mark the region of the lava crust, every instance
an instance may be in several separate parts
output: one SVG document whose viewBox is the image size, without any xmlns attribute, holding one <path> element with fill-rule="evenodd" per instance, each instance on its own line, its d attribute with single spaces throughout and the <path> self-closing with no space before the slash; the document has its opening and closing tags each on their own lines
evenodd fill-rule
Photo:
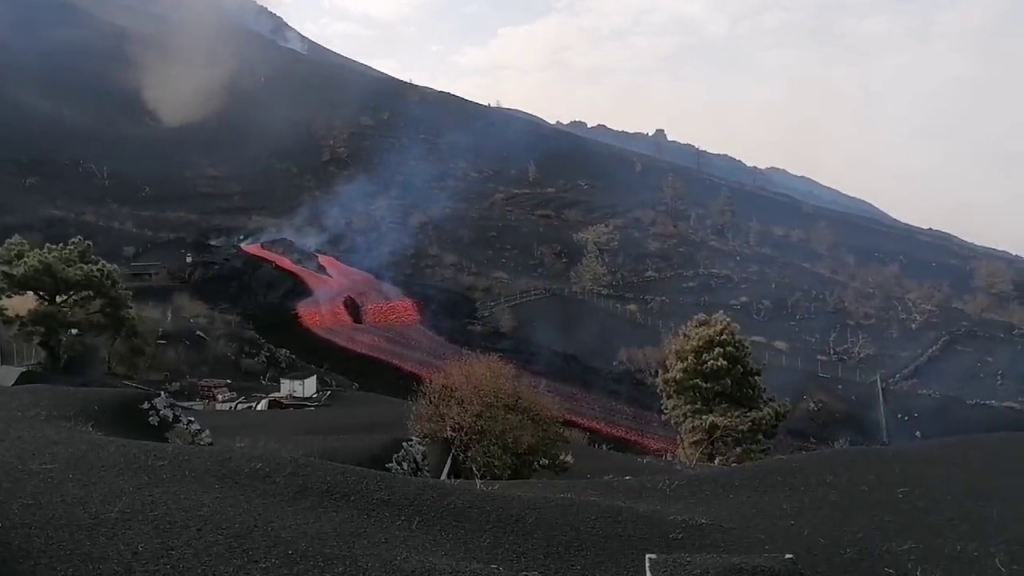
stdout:
<svg viewBox="0 0 1024 576">
<path fill-rule="evenodd" d="M 422 379 L 441 369 L 445 363 L 471 353 L 448 342 L 424 326 L 418 306 L 395 286 L 381 282 L 368 273 L 345 265 L 333 258 L 322 254 L 315 254 L 321 273 L 299 264 L 265 244 L 247 244 L 240 247 L 244 252 L 270 262 L 300 278 L 310 288 L 310 296 L 296 303 L 295 313 L 300 323 L 314 334 L 343 348 L 390 363 Z M 675 451 L 674 435 L 656 414 L 626 406 L 609 399 L 533 375 L 530 379 L 536 387 L 562 405 L 566 422 L 648 453 L 663 454 Z"/>
</svg>

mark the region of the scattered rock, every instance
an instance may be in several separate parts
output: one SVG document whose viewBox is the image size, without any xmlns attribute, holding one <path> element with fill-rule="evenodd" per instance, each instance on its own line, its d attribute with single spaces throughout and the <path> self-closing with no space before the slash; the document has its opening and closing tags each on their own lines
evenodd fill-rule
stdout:
<svg viewBox="0 0 1024 576">
<path fill-rule="evenodd" d="M 422 477 L 427 478 L 431 477 L 428 463 L 427 448 L 425 444 L 418 438 L 413 438 L 408 441 L 403 443 L 400 451 L 393 456 L 392 463 L 386 465 L 387 470 L 395 474 L 413 477 Z"/>
<path fill-rule="evenodd" d="M 185 415 L 182 408 L 163 392 L 159 396 L 150 401 L 144 402 L 140 407 L 149 412 L 148 422 L 152 425 L 160 428 L 169 443 L 187 445 L 209 446 L 213 444 L 212 438 L 209 430 L 203 428 L 193 417 Z"/>
</svg>

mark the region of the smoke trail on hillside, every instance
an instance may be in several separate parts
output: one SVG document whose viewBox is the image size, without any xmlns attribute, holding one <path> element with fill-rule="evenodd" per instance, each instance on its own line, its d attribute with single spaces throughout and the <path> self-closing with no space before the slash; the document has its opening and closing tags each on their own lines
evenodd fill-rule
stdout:
<svg viewBox="0 0 1024 576">
<path fill-rule="evenodd" d="M 225 8 L 231 11 L 235 18 L 251 30 L 275 41 L 283 46 L 303 54 L 307 54 L 309 50 L 309 42 L 271 10 L 277 7 L 273 3 L 267 0 L 260 0 L 259 4 L 254 7 L 253 0 L 235 0 L 231 2 L 225 1 Z"/>
<path fill-rule="evenodd" d="M 440 173 L 435 164 L 423 161 L 420 147 L 411 144 L 409 149 L 389 152 L 386 159 L 377 169 L 337 183 L 316 198 L 302 205 L 282 223 L 251 236 L 246 242 L 260 242 L 284 237 L 306 250 L 327 253 L 343 258 L 346 264 L 381 275 L 387 276 L 394 272 L 394 264 L 412 253 L 455 199 L 436 185 L 436 178 Z"/>
<path fill-rule="evenodd" d="M 196 0 L 180 0 L 172 13 L 174 17 L 166 20 L 164 24 L 167 28 L 159 34 L 136 33 L 129 45 L 129 53 L 134 65 L 133 78 L 148 109 L 167 127 L 177 127 L 197 122 L 217 112 L 226 103 L 230 83 L 238 61 L 225 14 L 215 3 Z"/>
</svg>

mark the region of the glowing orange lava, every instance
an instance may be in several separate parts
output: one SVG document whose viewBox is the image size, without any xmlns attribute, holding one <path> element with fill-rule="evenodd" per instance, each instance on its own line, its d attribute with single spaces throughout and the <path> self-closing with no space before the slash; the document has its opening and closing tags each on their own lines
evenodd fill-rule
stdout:
<svg viewBox="0 0 1024 576">
<path fill-rule="evenodd" d="M 366 272 L 347 266 L 328 256 L 317 254 L 319 262 L 328 275 L 323 275 L 296 264 L 286 257 L 267 250 L 257 243 L 240 247 L 247 253 L 267 260 L 299 277 L 311 288 L 312 296 L 297 305 L 296 313 L 300 322 L 314 333 L 342 347 L 389 363 L 422 377 L 438 370 L 447 362 L 470 352 L 449 343 L 426 328 L 421 322 L 421 314 L 415 302 L 403 296 L 397 288 L 381 282 Z M 584 393 L 575 388 L 535 377 L 534 385 L 558 401 L 565 411 L 566 422 L 609 438 L 615 438 L 651 453 L 664 454 L 675 452 L 676 440 L 657 415 Z M 362 323 L 356 322 L 344 303 L 346 297 L 353 299 L 361 310 Z"/>
</svg>

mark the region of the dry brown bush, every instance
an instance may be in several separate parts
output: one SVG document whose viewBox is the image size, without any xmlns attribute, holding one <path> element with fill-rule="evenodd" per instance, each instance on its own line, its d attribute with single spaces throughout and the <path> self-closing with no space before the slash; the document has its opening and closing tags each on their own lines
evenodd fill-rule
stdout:
<svg viewBox="0 0 1024 576">
<path fill-rule="evenodd" d="M 956 305 L 972 317 L 978 319 L 993 311 L 996 304 L 995 300 L 990 294 L 983 292 L 977 292 L 967 295 L 960 301 Z"/>
<path fill-rule="evenodd" d="M 978 290 L 1000 297 L 1007 296 L 1013 292 L 1013 272 L 1005 263 L 995 260 L 978 260 L 971 265 L 973 275 L 972 286 Z"/>
<path fill-rule="evenodd" d="M 527 479 L 539 470 L 563 471 L 571 460 L 562 450 L 568 441 L 558 408 L 531 385 L 524 374 L 511 364 L 494 355 L 477 355 L 450 363 L 423 383 L 415 400 L 410 425 L 413 434 L 426 441 L 445 441 L 450 442 L 462 470 L 481 480 Z"/>
<path fill-rule="evenodd" d="M 617 360 L 629 369 L 639 373 L 652 380 L 656 378 L 658 373 L 665 365 L 667 357 L 667 353 L 664 347 L 650 346 L 651 347 L 629 348 L 622 348 L 618 353 Z"/>
</svg>

